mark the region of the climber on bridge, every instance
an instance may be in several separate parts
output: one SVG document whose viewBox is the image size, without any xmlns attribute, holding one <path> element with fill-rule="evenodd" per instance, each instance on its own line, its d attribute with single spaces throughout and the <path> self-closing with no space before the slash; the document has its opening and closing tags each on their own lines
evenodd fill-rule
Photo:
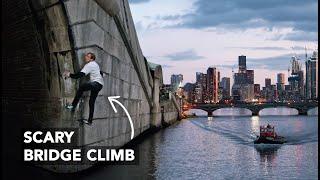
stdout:
<svg viewBox="0 0 320 180">
<path fill-rule="evenodd" d="M 67 78 L 79 79 L 89 74 L 90 76 L 90 81 L 80 85 L 79 89 L 77 91 L 74 99 L 72 103 L 72 104 L 66 106 L 67 109 L 74 111 L 84 91 L 91 91 L 89 103 L 89 116 L 88 120 L 83 120 L 86 124 L 91 125 L 92 123 L 93 116 L 94 112 L 94 104 L 99 92 L 102 88 L 104 84 L 102 75 L 103 75 L 101 71 L 100 70 L 99 66 L 95 61 L 95 55 L 90 52 L 85 55 L 84 60 L 86 64 L 84 66 L 80 72 L 73 74 L 72 74 L 68 71 L 64 71 L 64 76 Z"/>
</svg>

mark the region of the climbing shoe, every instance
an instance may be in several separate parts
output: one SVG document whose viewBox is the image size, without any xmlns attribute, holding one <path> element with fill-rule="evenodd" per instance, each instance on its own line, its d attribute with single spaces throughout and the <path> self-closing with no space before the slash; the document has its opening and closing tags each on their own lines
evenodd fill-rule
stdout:
<svg viewBox="0 0 320 180">
<path fill-rule="evenodd" d="M 70 105 L 68 105 L 67 104 L 66 109 L 73 111 L 75 110 L 74 106 Z"/>
<path fill-rule="evenodd" d="M 84 119 L 83 122 L 88 125 L 91 125 L 93 123 L 89 121 L 85 119 Z"/>
</svg>

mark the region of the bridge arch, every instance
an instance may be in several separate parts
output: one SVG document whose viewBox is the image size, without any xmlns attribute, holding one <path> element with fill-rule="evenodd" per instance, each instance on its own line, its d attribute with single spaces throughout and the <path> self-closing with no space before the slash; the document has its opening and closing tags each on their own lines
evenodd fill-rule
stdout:
<svg viewBox="0 0 320 180">
<path fill-rule="evenodd" d="M 186 110 L 188 111 L 183 112 L 188 115 L 192 115 L 194 112 L 196 116 L 207 116 L 208 114 L 208 112 L 202 109 L 192 108 L 190 109 Z"/>
<path fill-rule="evenodd" d="M 286 106 L 277 106 L 273 107 L 269 107 L 263 108 L 260 110 L 259 109 L 258 115 L 261 116 L 270 116 L 268 115 L 275 116 L 282 116 L 295 115 L 299 115 L 299 110 L 295 108 Z"/>
<path fill-rule="evenodd" d="M 249 108 L 235 107 L 222 107 L 224 108 L 219 108 L 213 111 L 213 116 L 251 116 L 253 114 L 252 110 L 248 109 Z"/>
</svg>

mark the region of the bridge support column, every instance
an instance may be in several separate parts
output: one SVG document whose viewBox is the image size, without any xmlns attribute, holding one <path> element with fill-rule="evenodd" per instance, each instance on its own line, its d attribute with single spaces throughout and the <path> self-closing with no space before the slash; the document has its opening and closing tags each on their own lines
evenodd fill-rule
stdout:
<svg viewBox="0 0 320 180">
<path fill-rule="evenodd" d="M 262 108 L 258 107 L 254 106 L 256 107 L 252 107 L 248 108 L 248 106 L 247 109 L 249 109 L 251 112 L 253 117 L 254 116 L 259 116 L 259 113 Z"/>
<path fill-rule="evenodd" d="M 299 116 L 300 115 L 308 115 L 308 109 L 306 108 L 307 109 L 301 108 L 297 108 Z"/>
<path fill-rule="evenodd" d="M 208 117 L 212 117 L 213 116 L 213 112 L 211 111 L 207 111 L 208 113 Z"/>
<path fill-rule="evenodd" d="M 256 110 L 252 111 L 252 116 L 258 116 L 259 114 L 259 110 Z"/>
</svg>

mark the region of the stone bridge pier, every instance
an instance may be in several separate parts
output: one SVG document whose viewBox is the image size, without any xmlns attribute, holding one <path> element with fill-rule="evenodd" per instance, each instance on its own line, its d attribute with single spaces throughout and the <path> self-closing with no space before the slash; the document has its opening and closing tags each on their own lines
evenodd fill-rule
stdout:
<svg viewBox="0 0 320 180">
<path fill-rule="evenodd" d="M 122 146 L 131 140 L 131 127 L 125 112 L 120 107 L 116 105 L 119 111 L 115 113 L 108 100 L 108 96 L 121 96 L 119 100 L 127 109 L 133 121 L 135 137 L 152 128 L 161 126 L 161 120 L 174 121 L 180 112 L 178 105 L 172 100 L 165 103 L 166 112 L 161 113 L 161 106 L 159 98 L 159 92 L 163 83 L 162 67 L 151 63 L 144 57 L 138 39 L 131 14 L 128 0 L 3 0 L 2 5 L 3 28 L 2 67 L 3 92 L 2 100 L 4 127 L 2 133 L 14 140 L 5 145 L 4 153 L 13 158 L 20 153 L 21 149 L 12 147 L 21 147 L 21 131 L 26 128 L 76 128 L 79 134 L 78 145 L 85 146 L 89 145 L 96 146 Z M 93 52 L 103 74 L 104 88 L 100 91 L 95 104 L 94 118 L 92 126 L 80 124 L 77 120 L 88 117 L 89 109 L 88 104 L 90 92 L 85 93 L 81 102 L 73 114 L 66 110 L 65 106 L 73 100 L 75 93 L 82 81 L 73 80 L 62 76 L 64 71 L 77 72 L 84 66 L 83 57 L 88 52 Z M 55 167 L 47 166 L 48 169 L 60 172 L 71 172 L 83 170 L 90 166 L 63 166 Z M 11 151 L 12 148 L 19 152 Z"/>
<path fill-rule="evenodd" d="M 260 110 L 264 109 L 260 107 L 248 107 L 250 108 L 245 108 L 251 111 L 253 117 L 254 116 L 258 116 L 260 111 Z"/>
</svg>

